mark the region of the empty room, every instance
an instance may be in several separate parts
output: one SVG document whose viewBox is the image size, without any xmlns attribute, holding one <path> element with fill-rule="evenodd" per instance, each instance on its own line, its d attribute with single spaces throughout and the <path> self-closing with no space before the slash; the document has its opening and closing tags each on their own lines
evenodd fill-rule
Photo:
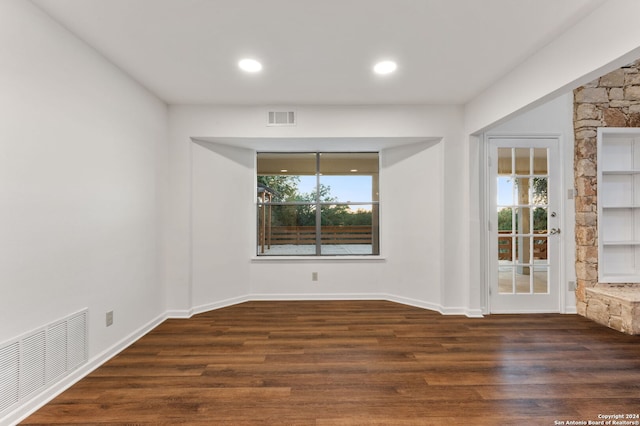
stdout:
<svg viewBox="0 0 640 426">
<path fill-rule="evenodd" d="M 0 424 L 381 424 L 431 425 L 454 424 L 640 424 L 640 28 L 640 2 L 633 0 L 154 0 L 0 0 Z"/>
</svg>

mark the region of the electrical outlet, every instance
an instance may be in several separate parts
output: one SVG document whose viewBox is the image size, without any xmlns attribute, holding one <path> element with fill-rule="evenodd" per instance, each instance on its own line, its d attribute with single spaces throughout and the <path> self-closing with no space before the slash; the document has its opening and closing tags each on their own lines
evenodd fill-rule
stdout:
<svg viewBox="0 0 640 426">
<path fill-rule="evenodd" d="M 113 323 L 113 311 L 110 311 L 106 313 L 106 326 L 108 327 L 112 325 Z"/>
<path fill-rule="evenodd" d="M 575 291 L 576 289 L 576 282 L 574 281 L 569 281 L 568 284 L 568 291 Z"/>
<path fill-rule="evenodd" d="M 318 281 L 318 272 L 312 272 L 312 281 Z"/>
</svg>

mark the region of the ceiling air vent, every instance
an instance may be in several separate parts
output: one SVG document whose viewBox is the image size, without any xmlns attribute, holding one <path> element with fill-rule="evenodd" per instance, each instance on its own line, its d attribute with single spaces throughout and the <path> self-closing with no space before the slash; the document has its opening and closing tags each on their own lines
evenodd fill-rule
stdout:
<svg viewBox="0 0 640 426">
<path fill-rule="evenodd" d="M 295 126 L 296 122 L 296 115 L 294 111 L 268 111 L 268 121 L 267 126 Z"/>
</svg>

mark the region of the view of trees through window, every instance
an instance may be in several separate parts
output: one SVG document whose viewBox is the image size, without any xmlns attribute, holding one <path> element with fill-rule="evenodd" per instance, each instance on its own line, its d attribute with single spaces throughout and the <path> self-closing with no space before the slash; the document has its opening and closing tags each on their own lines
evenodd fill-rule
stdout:
<svg viewBox="0 0 640 426">
<path fill-rule="evenodd" d="M 272 218 L 273 223 L 284 225 L 314 226 L 316 222 L 316 196 L 320 202 L 328 205 L 322 208 L 321 225 L 370 225 L 372 218 L 372 210 L 360 206 L 354 211 L 344 204 L 329 204 L 339 202 L 337 197 L 331 195 L 331 186 L 320 184 L 318 190 L 313 192 L 300 192 L 298 185 L 300 180 L 299 176 L 258 176 L 258 184 L 272 190 L 273 198 L 272 203 L 303 203 L 295 205 L 284 206 L 275 213 Z"/>
<path fill-rule="evenodd" d="M 533 208 L 533 229 L 537 231 L 542 231 L 547 229 L 547 211 L 546 206 L 548 202 L 547 187 L 547 178 L 533 178 L 531 185 L 531 200 L 533 204 L 541 206 Z M 514 214 L 514 209 L 511 207 L 501 207 L 498 212 L 498 229 L 501 231 L 507 231 L 518 230 L 518 218 L 519 214 Z M 517 190 L 517 179 L 515 179 L 515 185 Z M 516 223 L 513 223 L 514 215 Z"/>
<path fill-rule="evenodd" d="M 258 255 L 303 255 L 378 254 L 378 153 L 259 153 L 257 157 Z"/>
</svg>

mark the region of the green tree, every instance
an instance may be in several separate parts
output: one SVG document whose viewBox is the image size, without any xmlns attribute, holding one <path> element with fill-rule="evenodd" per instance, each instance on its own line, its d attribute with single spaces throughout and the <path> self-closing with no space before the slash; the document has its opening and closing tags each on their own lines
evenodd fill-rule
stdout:
<svg viewBox="0 0 640 426">
<path fill-rule="evenodd" d="M 533 223 L 535 231 L 541 231 L 547 229 L 547 209 L 542 208 L 538 207 L 533 210 Z"/>
<path fill-rule="evenodd" d="M 257 176 L 257 184 L 265 186 L 271 190 L 273 195 L 272 202 L 281 202 L 292 201 L 298 195 L 298 186 L 300 179 L 298 176 L 277 175 L 273 176 Z"/>
<path fill-rule="evenodd" d="M 512 231 L 512 208 L 503 208 L 498 211 L 498 230 L 503 231 Z"/>
<path fill-rule="evenodd" d="M 548 204 L 547 178 L 533 178 L 532 186 L 533 200 L 534 204 L 544 204 L 544 205 Z"/>
<path fill-rule="evenodd" d="M 331 186 L 320 184 L 318 192 L 300 193 L 298 187 L 301 178 L 297 176 L 276 175 L 278 176 L 257 176 L 257 183 L 268 188 L 272 193 L 272 202 L 276 203 L 289 202 L 293 203 L 297 202 L 308 203 L 300 205 L 280 205 L 271 207 L 271 223 L 275 226 L 316 226 L 316 197 L 323 203 L 339 202 L 337 198 L 331 195 Z M 360 209 L 355 212 L 351 211 L 348 206 L 335 204 L 330 206 L 325 204 L 322 208 L 321 217 L 321 225 L 328 226 L 372 225 L 372 211 Z"/>
<path fill-rule="evenodd" d="M 345 226 L 372 226 L 372 210 L 359 209 L 354 212 L 349 211 L 345 218 L 344 223 Z"/>
<path fill-rule="evenodd" d="M 533 202 L 540 205 L 548 205 L 548 190 L 547 186 L 548 178 L 533 178 L 532 186 Z M 547 217 L 548 209 L 538 207 L 534 209 L 533 216 L 533 222 L 534 230 L 547 230 Z"/>
<path fill-rule="evenodd" d="M 321 225 L 328 226 L 342 225 L 345 216 L 349 214 L 348 207 L 344 205 L 323 205 L 321 213 Z M 320 183 L 317 195 L 315 192 L 298 194 L 296 201 L 315 203 L 317 196 L 320 202 L 325 203 L 338 202 L 337 198 L 331 195 L 331 187 Z M 303 222 L 308 226 L 312 226 L 316 224 L 315 215 L 316 211 L 315 206 L 310 205 L 299 206 L 299 213 L 303 218 Z"/>
</svg>

